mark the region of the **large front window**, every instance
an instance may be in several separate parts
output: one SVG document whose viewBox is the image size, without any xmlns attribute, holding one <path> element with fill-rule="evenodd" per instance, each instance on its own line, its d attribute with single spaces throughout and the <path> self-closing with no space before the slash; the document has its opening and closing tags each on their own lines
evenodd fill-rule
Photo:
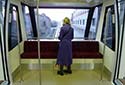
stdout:
<svg viewBox="0 0 125 85">
<path fill-rule="evenodd" d="M 38 15 L 39 19 L 38 17 L 39 21 L 39 27 L 38 31 L 39 29 L 40 38 L 43 39 L 54 39 L 58 38 L 60 30 L 61 27 L 63 23 L 63 19 L 66 17 L 70 18 L 71 22 L 71 26 L 73 27 L 74 31 L 74 38 L 79 39 L 84 39 L 84 35 L 87 21 L 89 10 L 90 9 L 54 9 L 50 8 L 52 9 L 46 8 L 39 8 L 39 17 Z M 35 9 L 36 22 L 37 24 L 37 9 Z"/>
<path fill-rule="evenodd" d="M 96 7 L 94 11 L 91 11 L 91 9 L 83 8 L 57 8 L 52 7 L 48 8 L 38 8 L 38 11 L 37 8 L 24 5 L 22 5 L 23 10 L 24 18 L 26 29 L 27 39 L 33 39 L 38 37 L 38 33 L 40 39 L 58 39 L 59 33 L 61 28 L 63 24 L 63 20 L 66 16 L 67 17 L 70 19 L 72 28 L 74 29 L 74 39 L 80 39 L 84 40 L 86 36 L 84 35 L 88 34 L 86 39 L 93 39 L 93 41 L 96 37 L 97 28 L 100 14 L 101 8 L 101 6 L 97 7 Z M 92 15 L 92 18 L 88 17 L 88 15 Z M 88 23 L 91 23 L 90 26 L 88 26 Z M 90 13 L 90 11 L 95 13 Z M 89 31 L 86 31 L 87 30 Z"/>
</svg>

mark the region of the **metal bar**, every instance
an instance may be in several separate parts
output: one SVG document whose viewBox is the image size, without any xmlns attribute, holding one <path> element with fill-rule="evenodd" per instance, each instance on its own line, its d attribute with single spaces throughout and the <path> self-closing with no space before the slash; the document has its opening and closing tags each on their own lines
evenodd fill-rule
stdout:
<svg viewBox="0 0 125 85">
<path fill-rule="evenodd" d="M 38 58 L 39 70 L 39 85 L 42 85 L 41 78 L 42 80 L 41 75 L 41 67 L 40 54 L 40 40 L 39 27 L 39 0 L 37 0 L 37 31 L 38 37 L 37 35 L 38 41 Z"/>
<path fill-rule="evenodd" d="M 19 16 L 18 11 L 16 11 L 17 16 L 17 20 L 19 21 L 16 21 L 17 23 L 17 29 L 18 27 L 17 32 L 18 45 L 18 51 L 19 49 L 18 53 L 20 57 L 21 52 L 20 47 L 20 35 L 19 28 L 20 30 L 19 23 L 20 25 L 19 20 Z M 21 58 L 19 58 L 19 63 L 20 67 L 19 65 L 19 71 L 21 75 L 20 77 L 20 81 L 19 81 L 21 85 L 21 81 L 22 83 L 24 81 L 22 75 L 22 71 Z"/>
<path fill-rule="evenodd" d="M 104 66 L 104 58 L 105 54 L 106 42 L 107 30 L 108 26 L 107 28 L 107 24 L 110 24 L 108 22 L 109 14 L 108 14 L 111 9 L 109 8 L 107 9 L 108 11 L 106 14 L 106 22 L 104 28 L 105 26 L 104 31 L 104 40 L 103 53 L 102 66 L 100 78 L 100 80 L 103 80 L 103 76 Z M 108 9 L 109 9 L 110 10 L 108 10 Z"/>
</svg>

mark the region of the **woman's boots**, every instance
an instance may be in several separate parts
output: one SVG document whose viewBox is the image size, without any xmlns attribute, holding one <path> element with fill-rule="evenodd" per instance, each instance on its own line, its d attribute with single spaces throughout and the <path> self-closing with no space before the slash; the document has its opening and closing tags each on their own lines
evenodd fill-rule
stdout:
<svg viewBox="0 0 125 85">
<path fill-rule="evenodd" d="M 64 75 L 64 73 L 68 74 L 72 74 L 71 66 L 67 66 L 67 70 L 63 70 L 63 65 L 60 65 L 60 71 L 57 71 L 57 75 L 58 74 L 62 76 Z"/>
<path fill-rule="evenodd" d="M 62 76 L 64 75 L 63 66 L 64 65 L 60 65 L 60 71 L 57 71 L 57 75 L 58 74 Z"/>
<path fill-rule="evenodd" d="M 67 66 L 67 70 L 64 70 L 64 72 L 68 74 L 72 74 L 71 66 Z"/>
</svg>

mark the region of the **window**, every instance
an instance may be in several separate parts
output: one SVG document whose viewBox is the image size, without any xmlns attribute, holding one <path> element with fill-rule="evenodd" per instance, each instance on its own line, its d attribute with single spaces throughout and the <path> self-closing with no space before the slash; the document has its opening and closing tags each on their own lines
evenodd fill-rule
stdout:
<svg viewBox="0 0 125 85">
<path fill-rule="evenodd" d="M 85 24 L 85 20 L 83 18 L 83 26 Z"/>
<path fill-rule="evenodd" d="M 1 31 L 3 33 L 4 19 L 5 21 L 4 17 L 5 19 L 5 6 L 6 0 L 0 0 L 0 44 L 1 42 Z"/>
<path fill-rule="evenodd" d="M 3 18 L 2 9 L 3 5 L 2 7 L 2 1 L 0 1 L 0 24 L 4 23 L 3 22 Z"/>
<path fill-rule="evenodd" d="M 123 0 L 119 0 L 118 7 L 119 5 L 119 13 L 120 17 L 119 18 L 120 26 L 124 25 L 123 24 L 123 23 L 124 17 L 123 19 L 124 15 L 124 13 L 125 7 L 124 9 L 125 1 Z"/>
<path fill-rule="evenodd" d="M 9 46 L 9 50 L 10 50 L 15 47 L 18 43 L 18 42 L 22 41 L 21 34 L 20 25 L 18 11 L 17 6 L 11 5 L 10 4 L 9 15 L 9 20 L 8 33 L 9 43 L 8 41 Z"/>
<path fill-rule="evenodd" d="M 100 7 L 96 7 L 94 10 L 93 16 L 91 22 L 89 34 L 89 39 L 95 39 L 96 37 L 97 28 L 100 16 L 100 14 L 102 6 L 98 6 Z"/>
<path fill-rule="evenodd" d="M 0 0 L 0 24 L 4 24 L 4 19 L 5 13 L 4 15 L 5 9 L 5 1 Z"/>
<path fill-rule="evenodd" d="M 31 18 L 29 12 L 29 7 L 25 5 L 22 5 L 23 16 L 24 16 L 25 29 L 27 37 L 27 39 L 33 38 L 33 30 L 31 22 Z"/>
<path fill-rule="evenodd" d="M 62 20 L 63 22 L 64 17 L 69 17 L 71 21 L 71 26 L 73 27 L 74 31 L 74 38 L 77 39 L 84 39 L 84 34 L 86 26 L 86 23 L 88 16 L 89 9 L 71 9 L 57 8 L 59 9 L 55 8 L 56 9 L 52 8 L 39 8 L 39 21 L 40 25 L 39 23 L 40 27 L 39 25 L 40 38 L 43 39 L 55 39 L 55 38 L 57 39 L 59 35 L 60 29 L 62 25 Z M 34 9 L 35 15 L 35 17 L 37 13 L 35 12 L 38 10 Z M 82 20 L 84 20 L 84 25 L 82 24 Z"/>
<path fill-rule="evenodd" d="M 93 19 L 92 17 L 92 26 L 95 26 L 95 22 L 96 22 L 94 17 Z"/>
<path fill-rule="evenodd" d="M 104 20 L 103 24 L 103 28 L 102 32 L 101 41 L 107 45 L 107 46 L 113 50 L 115 50 L 115 25 L 114 21 L 115 23 L 114 18 L 114 6 L 110 6 L 106 8 Z"/>
</svg>

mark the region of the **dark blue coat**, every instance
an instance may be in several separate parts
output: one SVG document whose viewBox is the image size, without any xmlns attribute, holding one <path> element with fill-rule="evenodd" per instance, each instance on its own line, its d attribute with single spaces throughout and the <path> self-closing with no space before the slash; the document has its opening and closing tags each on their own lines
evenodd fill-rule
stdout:
<svg viewBox="0 0 125 85">
<path fill-rule="evenodd" d="M 67 66 L 72 64 L 72 41 L 71 41 L 73 38 L 74 32 L 73 34 L 74 31 L 72 27 L 70 25 L 66 24 L 62 27 L 61 28 L 60 35 L 59 36 L 59 40 L 60 40 L 58 53 L 57 60 L 57 64 L 60 65 L 66 65 Z"/>
</svg>

